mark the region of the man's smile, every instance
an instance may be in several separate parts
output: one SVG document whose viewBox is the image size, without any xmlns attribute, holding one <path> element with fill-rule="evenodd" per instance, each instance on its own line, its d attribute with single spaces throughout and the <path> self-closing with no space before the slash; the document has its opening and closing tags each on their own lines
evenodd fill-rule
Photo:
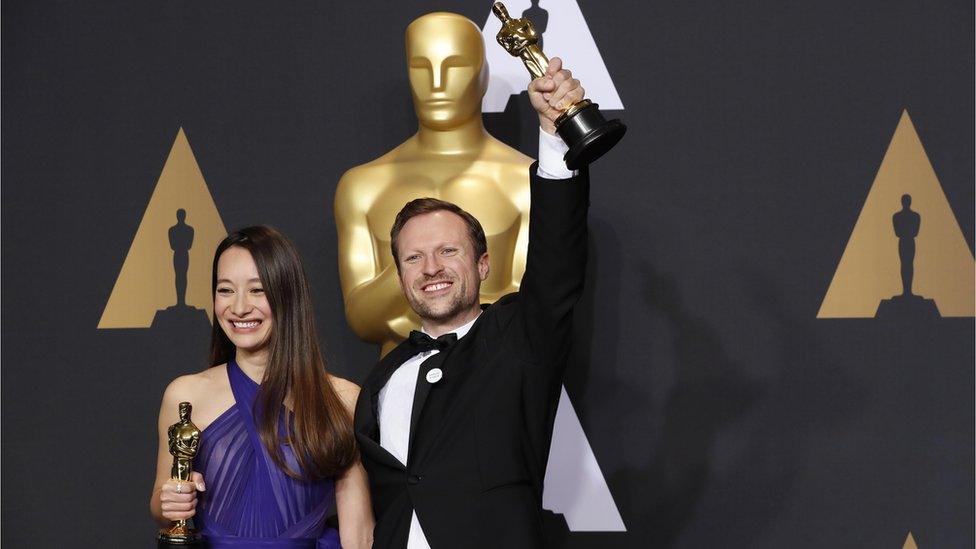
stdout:
<svg viewBox="0 0 976 549">
<path fill-rule="evenodd" d="M 433 295 L 444 292 L 454 285 L 452 281 L 445 281 L 435 281 L 429 282 L 421 286 L 422 292 L 428 295 Z"/>
</svg>

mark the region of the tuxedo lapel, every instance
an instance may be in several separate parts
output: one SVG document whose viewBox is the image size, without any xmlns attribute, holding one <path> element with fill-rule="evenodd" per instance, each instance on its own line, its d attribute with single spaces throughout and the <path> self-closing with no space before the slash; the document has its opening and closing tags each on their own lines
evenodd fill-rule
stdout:
<svg viewBox="0 0 976 549">
<path fill-rule="evenodd" d="M 417 379 L 411 416 L 408 452 L 408 466 L 415 453 L 415 446 L 414 442 L 419 420 L 423 409 L 433 384 L 427 380 L 427 376 L 430 371 L 436 368 L 442 368 L 446 359 L 451 353 L 452 349 L 449 348 L 434 355 L 425 360 L 420 366 Z"/>
<path fill-rule="evenodd" d="M 404 466 L 399 460 L 372 438 L 357 432 L 356 440 L 359 444 L 362 455 L 395 469 L 403 470 Z"/>
<path fill-rule="evenodd" d="M 399 366 L 412 355 L 412 351 L 408 343 L 401 343 L 375 366 L 363 384 L 361 394 L 357 404 L 354 425 L 357 436 L 363 449 L 366 454 L 389 464 L 399 464 L 399 461 L 380 445 L 380 439 L 378 419 L 378 403 L 379 393 Z"/>
</svg>

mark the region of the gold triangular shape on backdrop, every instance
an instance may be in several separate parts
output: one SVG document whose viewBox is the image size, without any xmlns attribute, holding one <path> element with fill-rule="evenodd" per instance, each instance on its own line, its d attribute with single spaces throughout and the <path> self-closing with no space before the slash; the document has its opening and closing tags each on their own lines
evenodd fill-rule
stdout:
<svg viewBox="0 0 976 549">
<path fill-rule="evenodd" d="M 909 532 L 902 549 L 918 549 L 918 547 L 913 536 L 911 532 Z"/>
<path fill-rule="evenodd" d="M 150 328 L 157 312 L 177 304 L 174 259 L 174 251 L 171 246 L 170 229 L 178 224 L 177 210 L 185 210 L 185 224 L 192 227 L 192 244 L 187 240 L 189 260 L 187 270 L 186 305 L 205 310 L 212 318 L 211 274 L 213 251 L 226 234 L 226 230 L 182 128 L 180 128 L 100 319 L 98 328 Z"/>
<path fill-rule="evenodd" d="M 915 241 L 913 293 L 933 301 L 942 317 L 972 317 L 976 312 L 976 263 L 906 109 L 902 115 L 820 308 L 816 318 L 874 318 L 881 302 L 902 294 L 901 263 L 899 256 L 899 240 L 894 233 L 892 216 L 902 208 L 901 197 L 906 194 L 911 195 L 911 209 L 920 215 L 920 229 Z"/>
</svg>

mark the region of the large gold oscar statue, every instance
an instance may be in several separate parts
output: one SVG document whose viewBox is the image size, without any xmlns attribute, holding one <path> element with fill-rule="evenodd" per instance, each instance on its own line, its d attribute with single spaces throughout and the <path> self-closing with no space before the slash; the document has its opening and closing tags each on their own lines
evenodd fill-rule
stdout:
<svg viewBox="0 0 976 549">
<path fill-rule="evenodd" d="M 373 161 L 348 170 L 339 181 L 334 205 L 338 234 L 339 269 L 348 323 L 362 339 L 380 344 L 384 355 L 420 325 L 399 288 L 390 248 L 390 230 L 397 212 L 410 200 L 421 197 L 434 197 L 453 202 L 474 215 L 482 224 L 487 238 L 491 265 L 489 276 L 481 285 L 481 302 L 492 302 L 503 295 L 517 290 L 525 267 L 528 239 L 529 192 L 528 167 L 533 160 L 490 136 L 484 128 L 480 104 L 487 87 L 488 74 L 481 31 L 472 21 L 457 14 L 438 12 L 422 16 L 411 23 L 406 29 L 406 57 L 414 107 L 419 123 L 418 132 L 396 148 Z"/>
</svg>

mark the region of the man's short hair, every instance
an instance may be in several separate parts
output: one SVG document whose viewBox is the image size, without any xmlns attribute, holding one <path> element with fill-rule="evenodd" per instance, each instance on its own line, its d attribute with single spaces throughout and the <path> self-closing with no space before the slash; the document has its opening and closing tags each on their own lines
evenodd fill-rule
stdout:
<svg viewBox="0 0 976 549">
<path fill-rule="evenodd" d="M 408 202 L 397 215 L 391 230 L 391 249 L 398 273 L 400 269 L 398 251 L 398 236 L 404 225 L 411 219 L 418 216 L 439 211 L 447 211 L 458 215 L 466 224 L 468 231 L 468 235 L 474 250 L 475 262 L 488 250 L 485 233 L 479 221 L 473 216 L 455 204 L 434 198 L 420 198 Z"/>
</svg>

